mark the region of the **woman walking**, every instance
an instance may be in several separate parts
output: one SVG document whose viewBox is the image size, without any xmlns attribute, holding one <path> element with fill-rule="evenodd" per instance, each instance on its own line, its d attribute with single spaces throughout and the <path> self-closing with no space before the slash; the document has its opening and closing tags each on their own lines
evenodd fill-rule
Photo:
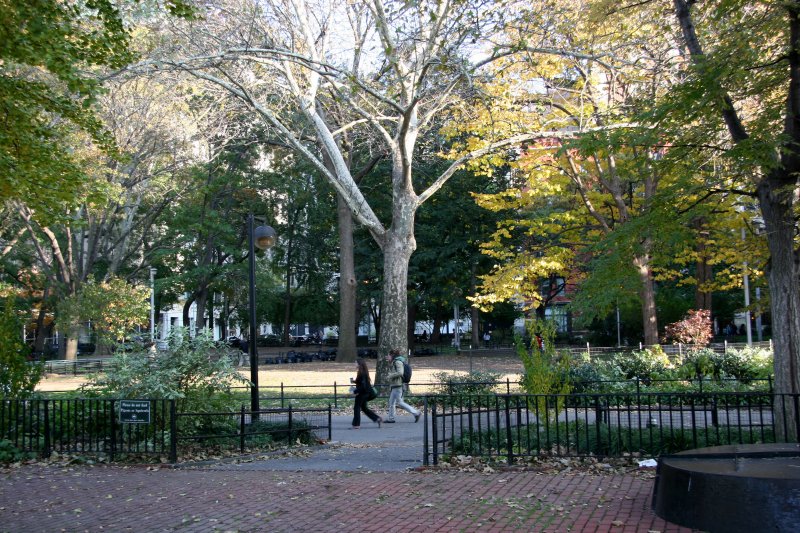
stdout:
<svg viewBox="0 0 800 533">
<path fill-rule="evenodd" d="M 354 415 L 352 425 L 352 429 L 360 429 L 361 413 L 362 412 L 380 427 L 383 421 L 377 414 L 368 407 L 367 403 L 375 397 L 373 390 L 367 365 L 365 360 L 360 358 L 356 361 L 357 369 L 357 375 L 355 380 L 350 379 L 355 385 L 353 389 L 353 394 L 355 395 L 354 408 Z"/>
</svg>

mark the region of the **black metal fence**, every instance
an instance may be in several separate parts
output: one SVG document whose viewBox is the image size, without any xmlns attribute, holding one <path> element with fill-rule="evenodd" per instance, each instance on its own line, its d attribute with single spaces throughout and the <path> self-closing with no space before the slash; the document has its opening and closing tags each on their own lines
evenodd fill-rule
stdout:
<svg viewBox="0 0 800 533">
<path fill-rule="evenodd" d="M 551 456 L 604 456 L 619 457 L 631 454 L 653 456 L 701 447 L 728 444 L 765 443 L 780 441 L 778 427 L 800 427 L 800 395 L 787 395 L 762 392 L 739 392 L 735 393 L 649 393 L 546 395 L 480 395 L 425 396 L 425 421 L 430 417 L 430 435 L 425 434 L 423 462 L 437 464 L 441 456 L 466 455 L 505 459 L 511 465 L 517 457 Z"/>
<path fill-rule="evenodd" d="M 293 443 L 299 438 L 331 438 L 331 408 L 303 409 L 268 409 L 254 413 L 242 407 L 239 411 L 200 413 L 177 412 L 175 400 L 137 400 L 141 412 L 147 412 L 134 420 L 125 416 L 124 401 L 113 399 L 35 399 L 31 400 L 0 400 L 0 440 L 6 440 L 19 451 L 45 457 L 54 452 L 65 454 L 107 455 L 112 461 L 117 455 L 127 454 L 165 456 L 172 462 L 177 461 L 179 451 L 186 448 L 215 448 L 234 447 L 242 451 L 251 446 L 255 447 L 277 441 Z"/>
</svg>

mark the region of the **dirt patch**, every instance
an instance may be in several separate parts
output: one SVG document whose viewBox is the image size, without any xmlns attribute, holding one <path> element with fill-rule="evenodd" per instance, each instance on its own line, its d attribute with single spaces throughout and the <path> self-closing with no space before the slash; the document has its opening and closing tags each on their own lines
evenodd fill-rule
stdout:
<svg viewBox="0 0 800 533">
<path fill-rule="evenodd" d="M 413 382 L 421 384 L 435 382 L 434 374 L 444 372 L 456 374 L 471 371 L 493 372 L 501 374 L 503 380 L 509 379 L 512 384 L 518 381 L 522 370 L 522 364 L 516 356 L 502 356 L 482 355 L 478 356 L 456 355 L 442 355 L 440 356 L 413 357 L 411 361 L 414 370 Z M 287 386 L 310 385 L 316 386 L 325 385 L 349 385 L 349 379 L 355 375 L 355 363 L 325 362 L 317 362 L 273 365 L 262 365 L 259 369 L 259 386 L 275 387 L 283 384 Z M 85 376 L 64 376 L 51 374 L 46 376 L 37 387 L 38 391 L 49 392 L 75 390 L 88 381 Z M 373 379 L 376 361 L 372 358 L 368 363 Z M 243 366 L 240 371 L 245 377 L 249 377 L 249 369 Z"/>
</svg>

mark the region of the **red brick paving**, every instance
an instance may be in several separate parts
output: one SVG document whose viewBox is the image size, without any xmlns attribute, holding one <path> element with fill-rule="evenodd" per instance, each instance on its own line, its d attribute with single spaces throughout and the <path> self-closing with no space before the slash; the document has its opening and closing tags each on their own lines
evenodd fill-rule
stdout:
<svg viewBox="0 0 800 533">
<path fill-rule="evenodd" d="M 98 466 L 27 466 L 0 472 L 0 532 L 98 532 L 222 531 L 308 532 L 504 532 L 508 531 L 565 532 L 690 532 L 657 518 L 649 508 L 653 481 L 632 475 L 573 473 L 501 472 L 486 474 L 466 472 L 365 472 L 287 472 L 256 470 L 151 470 L 141 467 Z"/>
</svg>

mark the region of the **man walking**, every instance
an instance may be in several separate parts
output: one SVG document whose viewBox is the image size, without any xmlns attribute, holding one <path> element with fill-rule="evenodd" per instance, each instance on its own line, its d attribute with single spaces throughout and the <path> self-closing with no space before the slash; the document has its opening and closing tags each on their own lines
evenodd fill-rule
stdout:
<svg viewBox="0 0 800 533">
<path fill-rule="evenodd" d="M 400 355 L 399 350 L 393 349 L 389 351 L 386 357 L 390 365 L 390 370 L 387 376 L 390 384 L 390 391 L 388 409 L 388 418 L 383 422 L 388 423 L 395 423 L 396 408 L 399 407 L 414 415 L 414 421 L 418 422 L 421 415 L 420 411 L 403 401 L 404 384 L 403 381 L 405 356 Z"/>
</svg>

